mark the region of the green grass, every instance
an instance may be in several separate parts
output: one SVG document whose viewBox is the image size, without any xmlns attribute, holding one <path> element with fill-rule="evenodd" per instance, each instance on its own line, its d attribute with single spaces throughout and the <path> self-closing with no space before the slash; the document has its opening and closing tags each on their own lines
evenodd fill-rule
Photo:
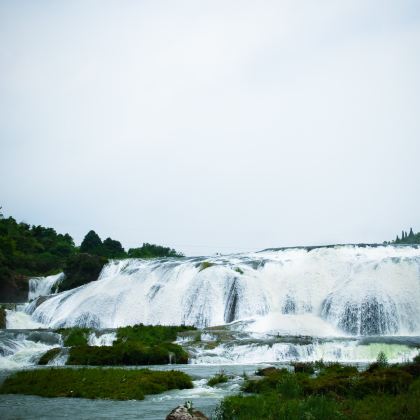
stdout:
<svg viewBox="0 0 420 420">
<path fill-rule="evenodd" d="M 222 371 L 223 372 L 218 373 L 208 380 L 207 385 L 212 386 L 212 387 L 218 384 L 228 382 L 229 377 Z"/>
<path fill-rule="evenodd" d="M 80 346 L 72 347 L 69 352 L 69 357 L 66 364 L 69 365 L 116 366 L 120 365 L 138 365 L 167 364 L 171 361 L 172 363 L 181 364 L 188 363 L 188 355 L 182 347 L 178 345 L 170 343 L 163 343 L 156 345 L 150 345 L 139 343 L 124 343 L 122 344 L 115 344 L 112 346 Z"/>
<path fill-rule="evenodd" d="M 177 371 L 152 371 L 147 369 L 137 370 L 90 368 L 76 369 L 62 369 L 52 368 L 18 372 L 6 379 L 0 389 L 0 394 L 17 394 L 36 395 L 44 397 L 75 397 L 97 399 L 130 400 L 143 400 L 145 395 L 160 393 L 172 389 L 189 389 L 193 387 L 191 379 L 187 374 Z"/>
<path fill-rule="evenodd" d="M 88 346 L 87 342 L 91 329 L 78 327 L 61 329 L 57 331 L 62 334 L 64 346 L 70 347 L 67 365 L 117 366 L 128 365 L 142 365 L 175 363 L 180 364 L 188 363 L 188 354 L 180 345 L 172 343 L 180 332 L 195 330 L 197 328 L 183 325 L 179 326 L 151 326 L 139 324 L 133 326 L 118 328 L 116 341 L 110 346 Z M 41 357 L 40 364 L 47 364 L 52 355 L 48 352 Z"/>
<path fill-rule="evenodd" d="M 244 394 L 225 398 L 217 409 L 216 418 L 227 420 L 276 419 L 358 419 L 362 420 L 379 419 L 418 419 L 420 410 L 420 356 L 411 363 L 400 365 L 389 365 L 385 363 L 374 363 L 365 372 L 359 372 L 355 367 L 323 363 L 295 365 L 295 372 L 290 372 L 286 369 L 262 369 L 259 373 L 263 378 L 259 380 L 247 380 L 243 387 Z M 317 376 L 313 374 L 316 368 Z M 247 391 L 253 395 L 246 395 Z"/>
<path fill-rule="evenodd" d="M 149 325 L 138 324 L 133 326 L 118 328 L 117 333 L 117 339 L 114 344 L 139 342 L 150 345 L 153 344 L 160 344 L 164 342 L 171 342 L 176 340 L 178 333 L 196 329 L 195 327 L 187 326 L 163 326 L 157 325 L 153 326 Z"/>
<path fill-rule="evenodd" d="M 215 265 L 214 263 L 207 261 L 202 262 L 199 266 L 199 272 L 200 272 Z"/>
<path fill-rule="evenodd" d="M 87 342 L 90 331 L 90 329 L 88 328 L 72 327 L 74 328 L 64 328 L 57 331 L 62 335 L 63 341 L 64 346 L 68 347 L 77 346 L 87 345 Z"/>
</svg>

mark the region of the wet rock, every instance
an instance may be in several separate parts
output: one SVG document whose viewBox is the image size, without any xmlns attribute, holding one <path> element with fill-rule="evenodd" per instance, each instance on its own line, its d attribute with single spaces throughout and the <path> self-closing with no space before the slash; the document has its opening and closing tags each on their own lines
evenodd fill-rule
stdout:
<svg viewBox="0 0 420 420">
<path fill-rule="evenodd" d="M 0 308 L 0 329 L 5 329 L 6 327 L 6 312 L 4 308 Z"/>
<path fill-rule="evenodd" d="M 256 375 L 260 377 L 263 376 L 269 376 L 271 374 L 276 372 L 278 370 L 274 367 L 265 367 L 267 368 L 262 368 L 257 371 L 256 374 Z"/>
<path fill-rule="evenodd" d="M 208 417 L 207 417 L 201 412 L 192 408 L 192 404 L 189 409 L 187 405 L 181 405 L 177 407 L 170 412 L 166 418 L 166 420 L 208 420 Z"/>
</svg>

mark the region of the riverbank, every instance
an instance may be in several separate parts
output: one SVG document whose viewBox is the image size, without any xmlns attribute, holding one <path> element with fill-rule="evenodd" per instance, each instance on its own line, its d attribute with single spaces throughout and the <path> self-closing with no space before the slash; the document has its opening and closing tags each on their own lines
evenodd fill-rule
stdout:
<svg viewBox="0 0 420 420">
<path fill-rule="evenodd" d="M 286 419 L 297 419 L 306 418 L 323 420 L 324 419 L 417 419 L 420 408 L 420 356 L 416 357 L 413 362 L 399 365 L 388 365 L 384 356 L 380 355 L 377 362 L 369 366 L 367 370 L 360 372 L 356 367 L 337 364 L 311 363 L 297 363 L 292 372 L 287 369 L 268 368 L 260 370 L 257 377 L 252 377 L 245 382 L 242 388 L 243 393 L 225 398 L 216 411 L 216 419 L 223 420 Z"/>
</svg>

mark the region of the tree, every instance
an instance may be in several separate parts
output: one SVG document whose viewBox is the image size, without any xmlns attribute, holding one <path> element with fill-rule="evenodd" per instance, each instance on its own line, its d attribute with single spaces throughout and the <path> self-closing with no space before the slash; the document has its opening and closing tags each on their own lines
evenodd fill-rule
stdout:
<svg viewBox="0 0 420 420">
<path fill-rule="evenodd" d="M 86 235 L 81 244 L 80 248 L 80 252 L 83 253 L 87 253 L 97 255 L 102 255 L 103 253 L 103 246 L 102 242 L 100 238 L 96 233 L 95 231 L 91 230 Z"/>
<path fill-rule="evenodd" d="M 410 231 L 408 236 L 410 239 L 414 238 L 414 233 L 412 228 L 410 228 Z"/>
<path fill-rule="evenodd" d="M 103 242 L 103 255 L 109 258 L 117 258 L 124 257 L 125 255 L 125 251 L 120 242 L 116 240 L 114 240 L 108 237 Z"/>
</svg>

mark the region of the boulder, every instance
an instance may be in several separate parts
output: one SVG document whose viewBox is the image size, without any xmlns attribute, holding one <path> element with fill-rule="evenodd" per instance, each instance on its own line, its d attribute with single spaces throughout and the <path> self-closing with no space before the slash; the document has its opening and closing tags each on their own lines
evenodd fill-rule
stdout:
<svg viewBox="0 0 420 420">
<path fill-rule="evenodd" d="M 166 420 L 208 420 L 208 417 L 207 417 L 201 412 L 197 410 L 190 408 L 188 408 L 184 405 L 180 405 L 171 411 L 166 418 Z"/>
</svg>

